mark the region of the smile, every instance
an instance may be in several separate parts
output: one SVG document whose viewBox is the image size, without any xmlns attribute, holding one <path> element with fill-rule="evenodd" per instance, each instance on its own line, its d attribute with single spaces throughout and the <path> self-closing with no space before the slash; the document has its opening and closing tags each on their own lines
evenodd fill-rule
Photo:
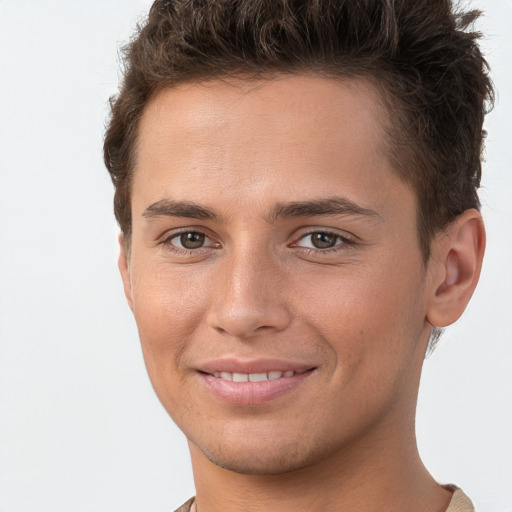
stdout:
<svg viewBox="0 0 512 512">
<path fill-rule="evenodd" d="M 261 368 L 242 371 L 222 371 L 220 367 L 214 370 L 197 372 L 206 387 L 213 396 L 225 403 L 238 406 L 257 406 L 270 402 L 299 388 L 309 377 L 315 373 L 316 367 L 298 367 L 294 370 L 288 369 L 277 370 L 268 368 Z"/>
<path fill-rule="evenodd" d="M 236 382 L 259 382 L 264 381 L 275 380 L 279 379 L 283 377 L 293 377 L 296 372 L 291 370 L 287 371 L 273 371 L 258 373 L 248 373 L 226 372 L 214 372 L 213 376 L 224 380 Z"/>
</svg>

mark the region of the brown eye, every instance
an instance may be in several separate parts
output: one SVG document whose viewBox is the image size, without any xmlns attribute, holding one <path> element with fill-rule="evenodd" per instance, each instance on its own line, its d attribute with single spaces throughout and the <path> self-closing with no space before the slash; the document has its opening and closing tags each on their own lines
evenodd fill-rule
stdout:
<svg viewBox="0 0 512 512">
<path fill-rule="evenodd" d="M 221 244 L 208 237 L 204 232 L 191 230 L 183 230 L 183 231 L 174 233 L 174 234 L 165 236 L 160 243 L 165 249 L 181 256 L 189 256 L 203 254 L 204 251 L 208 251 L 221 248 Z"/>
<path fill-rule="evenodd" d="M 206 237 L 203 233 L 195 232 L 186 232 L 176 236 L 177 245 L 184 249 L 197 249 L 202 247 L 205 243 Z"/>
<path fill-rule="evenodd" d="M 312 246 L 316 248 L 321 249 L 331 248 L 335 246 L 339 240 L 339 236 L 329 233 L 315 232 L 310 235 L 309 234 Z"/>
<path fill-rule="evenodd" d="M 336 233 L 332 233 L 327 231 L 315 231 L 303 235 L 298 241 L 293 244 L 296 247 L 301 247 L 309 249 L 320 250 L 339 248 L 344 245 L 352 243 L 348 239 Z"/>
</svg>

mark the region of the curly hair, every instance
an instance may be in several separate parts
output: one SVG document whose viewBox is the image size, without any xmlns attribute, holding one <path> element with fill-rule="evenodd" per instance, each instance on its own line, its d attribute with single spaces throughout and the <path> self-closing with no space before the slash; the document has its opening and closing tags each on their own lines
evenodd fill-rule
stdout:
<svg viewBox="0 0 512 512">
<path fill-rule="evenodd" d="M 431 238 L 465 210 L 480 207 L 477 191 L 480 185 L 484 116 L 493 104 L 493 87 L 488 72 L 488 66 L 478 45 L 479 33 L 470 30 L 480 11 L 459 12 L 449 0 L 157 0 L 129 44 L 124 47 L 124 75 L 119 94 L 111 99 L 111 115 L 104 142 L 104 160 L 115 187 L 114 210 L 124 238 L 129 241 L 131 232 L 130 194 L 137 144 L 138 125 L 146 103 L 161 89 L 183 83 L 235 76 L 252 80 L 280 74 L 314 74 L 328 78 L 367 79 L 377 85 L 385 110 L 384 120 L 389 158 L 398 175 L 413 188 L 418 198 L 418 233 L 424 260 L 429 260 Z"/>
</svg>

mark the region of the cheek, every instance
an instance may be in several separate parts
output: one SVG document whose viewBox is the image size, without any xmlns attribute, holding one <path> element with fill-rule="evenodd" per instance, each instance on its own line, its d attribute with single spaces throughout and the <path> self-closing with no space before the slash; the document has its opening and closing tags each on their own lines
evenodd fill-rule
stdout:
<svg viewBox="0 0 512 512">
<path fill-rule="evenodd" d="M 343 269 L 334 269 L 338 272 L 318 277 L 314 280 L 302 279 L 308 286 L 302 286 L 298 293 L 302 298 L 300 305 L 310 328 L 320 333 L 336 357 L 337 364 L 343 365 L 347 380 L 361 368 L 370 374 L 375 375 L 386 371 L 386 367 L 395 366 L 400 367 L 409 359 L 415 347 L 415 341 L 424 329 L 425 313 L 422 307 L 421 294 L 417 291 L 422 288 L 421 273 L 403 272 L 395 263 L 382 261 L 382 265 L 362 266 Z"/>
<path fill-rule="evenodd" d="M 138 329 L 145 361 L 152 380 L 158 378 L 160 374 L 168 375 L 170 368 L 180 366 L 180 357 L 188 343 L 200 325 L 206 309 L 207 296 L 205 282 L 200 274 L 184 272 L 171 272 L 164 266 L 148 266 L 152 271 L 143 270 L 137 274 L 133 284 L 133 296 L 134 314 Z"/>
<path fill-rule="evenodd" d="M 345 432 L 356 432 L 385 415 L 392 405 L 399 400 L 414 363 L 416 352 L 422 332 L 423 320 L 420 303 L 413 306 L 418 294 L 418 283 L 406 282 L 390 272 L 374 273 L 370 269 L 359 276 L 355 270 L 341 280 L 327 279 L 315 282 L 315 286 L 304 287 L 303 293 L 308 295 L 307 303 L 319 305 L 304 314 L 309 332 L 320 334 L 329 367 L 328 384 L 325 389 L 333 389 L 334 393 L 326 393 L 321 402 L 322 409 L 332 411 L 335 428 Z"/>
<path fill-rule="evenodd" d="M 144 361 L 150 381 L 160 401 L 171 417 L 177 420 L 176 415 L 184 410 L 184 404 L 193 403 L 192 397 L 186 396 L 186 382 L 187 374 L 182 371 L 182 357 L 202 320 L 204 308 L 204 293 L 200 293 L 201 288 L 196 280 L 177 276 L 163 270 L 154 272 L 141 272 L 133 286 L 134 314 L 139 334 Z"/>
</svg>

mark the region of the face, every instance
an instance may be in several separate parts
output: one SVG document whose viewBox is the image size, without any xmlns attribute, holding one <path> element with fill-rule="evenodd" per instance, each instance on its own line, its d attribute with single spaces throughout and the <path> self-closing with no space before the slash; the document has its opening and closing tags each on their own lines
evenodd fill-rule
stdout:
<svg viewBox="0 0 512 512">
<path fill-rule="evenodd" d="M 259 82 L 221 81 L 186 85 L 161 91 L 147 106 L 141 122 L 132 196 L 133 231 L 129 259 L 122 254 L 120 261 L 127 297 L 136 318 L 149 377 L 163 405 L 197 451 L 218 465 L 240 472 L 273 474 L 299 468 L 346 451 L 361 441 L 397 436 L 410 424 L 429 329 L 425 314 L 426 276 L 416 228 L 416 199 L 411 189 L 397 177 L 387 160 L 377 93 L 365 82 L 342 82 L 322 78 L 293 76 Z"/>
</svg>

